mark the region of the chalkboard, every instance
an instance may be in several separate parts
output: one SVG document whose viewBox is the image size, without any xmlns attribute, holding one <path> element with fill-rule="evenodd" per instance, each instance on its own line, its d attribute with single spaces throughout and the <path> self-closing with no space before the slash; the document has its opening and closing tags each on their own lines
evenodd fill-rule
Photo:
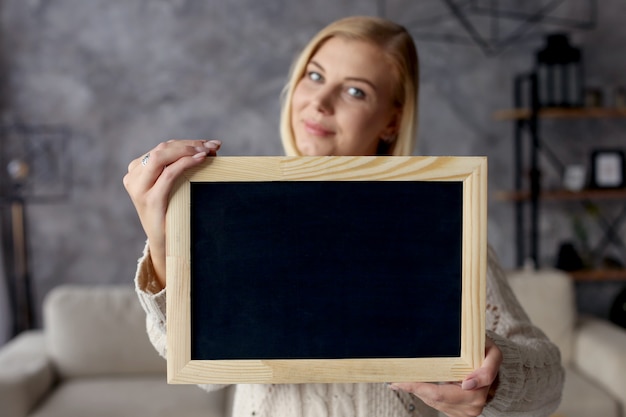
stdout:
<svg viewBox="0 0 626 417">
<path fill-rule="evenodd" d="M 486 159 L 478 157 L 299 157 L 217 157 L 186 175 L 178 183 L 168 210 L 167 255 L 168 379 L 170 383 L 268 383 L 460 380 L 479 365 L 484 353 L 485 197 Z"/>
</svg>

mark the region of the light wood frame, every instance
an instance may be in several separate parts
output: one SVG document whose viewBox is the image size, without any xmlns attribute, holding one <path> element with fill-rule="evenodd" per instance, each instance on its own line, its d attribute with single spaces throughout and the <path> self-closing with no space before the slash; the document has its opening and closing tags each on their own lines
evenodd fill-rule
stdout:
<svg viewBox="0 0 626 417">
<path fill-rule="evenodd" d="M 320 383 L 434 381 L 459 381 L 480 366 L 484 360 L 485 316 L 487 193 L 487 161 L 485 157 L 216 157 L 185 173 L 174 187 L 167 215 L 167 368 L 168 382 L 176 384 L 283 383 Z M 191 360 L 190 227 L 190 184 L 194 182 L 326 181 L 457 181 L 463 183 L 462 282 L 461 352 L 460 357 L 392 359 L 327 359 L 249 360 Z"/>
</svg>

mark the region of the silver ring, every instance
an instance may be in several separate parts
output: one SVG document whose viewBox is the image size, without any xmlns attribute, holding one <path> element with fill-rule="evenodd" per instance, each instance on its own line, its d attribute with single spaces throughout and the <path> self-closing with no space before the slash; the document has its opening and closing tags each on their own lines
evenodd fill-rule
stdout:
<svg viewBox="0 0 626 417">
<path fill-rule="evenodd" d="M 142 166 L 146 166 L 150 157 L 150 153 L 148 153 L 142 158 L 141 162 Z"/>
</svg>

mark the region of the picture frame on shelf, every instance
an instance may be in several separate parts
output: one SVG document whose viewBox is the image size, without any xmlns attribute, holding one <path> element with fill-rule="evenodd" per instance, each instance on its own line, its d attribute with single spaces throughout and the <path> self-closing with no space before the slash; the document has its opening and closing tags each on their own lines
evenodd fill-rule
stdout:
<svg viewBox="0 0 626 417">
<path fill-rule="evenodd" d="M 618 149 L 595 149 L 591 154 L 590 187 L 596 189 L 616 189 L 626 187 L 626 159 L 624 150 Z"/>
<path fill-rule="evenodd" d="M 571 192 L 579 192 L 583 190 L 586 185 L 586 181 L 587 171 L 585 166 L 581 164 L 573 164 L 565 167 L 563 175 L 563 188 Z"/>
</svg>

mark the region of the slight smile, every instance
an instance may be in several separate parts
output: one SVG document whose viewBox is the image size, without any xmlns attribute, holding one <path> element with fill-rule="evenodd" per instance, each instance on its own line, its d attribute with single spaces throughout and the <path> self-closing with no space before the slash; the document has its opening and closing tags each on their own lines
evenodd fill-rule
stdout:
<svg viewBox="0 0 626 417">
<path fill-rule="evenodd" d="M 304 121 L 303 123 L 306 131 L 310 134 L 316 136 L 325 137 L 333 135 L 335 131 L 328 129 L 321 124 L 314 122 L 308 121 Z"/>
</svg>

